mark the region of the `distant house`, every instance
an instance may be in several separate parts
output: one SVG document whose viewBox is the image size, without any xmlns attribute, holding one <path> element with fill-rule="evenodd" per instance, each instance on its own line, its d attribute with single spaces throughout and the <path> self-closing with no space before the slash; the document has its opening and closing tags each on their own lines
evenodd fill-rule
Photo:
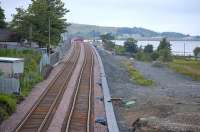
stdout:
<svg viewBox="0 0 200 132">
<path fill-rule="evenodd" d="M 19 40 L 19 38 L 17 34 L 17 33 L 10 31 L 6 29 L 1 29 L 0 27 L 0 42 L 15 42 Z"/>
<path fill-rule="evenodd" d="M 25 40 L 23 41 L 25 42 L 20 42 L 20 37 L 17 33 L 9 31 L 10 30 L 4 29 L 0 29 L 0 48 L 16 49 L 20 49 L 33 48 L 37 48 L 39 47 L 37 43 L 32 42 L 31 45 Z"/>
</svg>

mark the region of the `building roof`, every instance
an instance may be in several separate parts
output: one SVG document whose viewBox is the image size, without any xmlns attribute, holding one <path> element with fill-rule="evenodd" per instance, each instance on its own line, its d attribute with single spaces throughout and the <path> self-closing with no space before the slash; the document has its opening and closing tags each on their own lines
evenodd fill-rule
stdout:
<svg viewBox="0 0 200 132">
<path fill-rule="evenodd" d="M 10 32 L 8 30 L 4 29 L 0 29 L 0 41 L 3 41 L 9 39 L 10 35 Z"/>
<path fill-rule="evenodd" d="M 19 58 L 5 57 L 0 57 L 0 62 L 11 62 L 9 63 L 18 62 L 23 62 L 25 60 L 23 58 Z"/>
</svg>

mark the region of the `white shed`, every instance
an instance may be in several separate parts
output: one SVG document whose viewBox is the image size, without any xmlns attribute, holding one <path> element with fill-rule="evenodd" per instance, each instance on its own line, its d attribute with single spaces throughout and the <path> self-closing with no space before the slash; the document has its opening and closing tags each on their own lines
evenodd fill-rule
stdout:
<svg viewBox="0 0 200 132">
<path fill-rule="evenodd" d="M 24 71 L 24 59 L 22 58 L 16 58 L 4 57 L 0 57 L 0 69 L 4 74 L 4 76 L 7 76 L 12 77 L 17 75 L 17 76 L 23 73 Z"/>
</svg>

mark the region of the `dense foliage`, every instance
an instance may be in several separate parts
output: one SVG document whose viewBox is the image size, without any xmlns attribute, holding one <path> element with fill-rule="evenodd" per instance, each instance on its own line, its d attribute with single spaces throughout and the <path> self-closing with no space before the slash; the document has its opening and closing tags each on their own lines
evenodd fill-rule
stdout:
<svg viewBox="0 0 200 132">
<path fill-rule="evenodd" d="M 165 38 L 163 38 L 160 42 L 160 43 L 157 50 L 158 52 L 160 61 L 167 62 L 171 61 L 172 60 L 171 45 L 169 41 Z"/>
<path fill-rule="evenodd" d="M 124 45 L 126 52 L 132 53 L 136 53 L 138 50 L 138 48 L 136 44 L 138 42 L 136 40 L 132 38 L 128 38 L 124 43 Z"/>
<path fill-rule="evenodd" d="M 103 45 L 106 50 L 113 51 L 115 47 L 115 43 L 111 41 L 114 40 L 114 36 L 113 36 L 109 33 L 108 33 L 106 34 L 101 35 L 101 40 L 102 38 Z"/>
<path fill-rule="evenodd" d="M 144 52 L 147 53 L 153 53 L 153 45 L 148 44 L 148 46 L 147 44 L 144 48 Z"/>
<path fill-rule="evenodd" d="M 8 116 L 12 114 L 16 109 L 16 101 L 15 96 L 11 95 L 4 94 L 0 94 L 0 125 L 1 123 L 1 122 L 7 118 L 8 118 Z"/>
<path fill-rule="evenodd" d="M 200 47 L 196 47 L 193 52 L 196 58 L 199 54 L 200 56 Z"/>
<path fill-rule="evenodd" d="M 22 39 L 26 39 L 30 41 L 34 41 L 39 43 L 40 47 L 42 47 L 46 46 L 49 42 L 49 30 L 50 32 L 51 40 L 50 38 L 51 45 L 57 45 L 61 38 L 60 37 L 61 33 L 65 32 L 68 25 L 66 22 L 66 19 L 64 19 L 64 15 L 70 11 L 66 9 L 62 0 L 32 0 L 32 4 L 29 5 L 28 9 L 16 8 L 17 13 L 14 15 L 10 28 L 20 34 L 21 38 L 22 41 Z"/>
<path fill-rule="evenodd" d="M 1 7 L 0 5 L 0 28 L 6 28 L 5 16 L 4 11 Z"/>
</svg>

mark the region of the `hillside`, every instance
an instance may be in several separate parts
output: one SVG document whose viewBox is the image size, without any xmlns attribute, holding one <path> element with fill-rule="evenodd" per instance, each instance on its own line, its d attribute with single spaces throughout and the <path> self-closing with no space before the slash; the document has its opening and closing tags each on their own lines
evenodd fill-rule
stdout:
<svg viewBox="0 0 200 132">
<path fill-rule="evenodd" d="M 180 40 L 192 40 L 198 38 L 196 37 L 191 37 L 191 36 L 180 33 L 174 32 L 163 32 L 161 33 L 153 31 L 148 29 L 135 27 L 131 28 L 127 27 L 107 27 L 91 25 L 79 24 L 75 24 L 73 22 L 69 28 L 68 27 L 69 35 L 76 36 L 81 36 L 87 39 L 97 38 L 97 39 L 99 38 L 101 34 L 110 33 L 112 33 L 116 38 L 117 39 L 125 39 L 129 37 L 133 37 L 137 39 L 149 39 L 156 40 L 164 37 L 168 37 L 169 39 Z"/>
</svg>

